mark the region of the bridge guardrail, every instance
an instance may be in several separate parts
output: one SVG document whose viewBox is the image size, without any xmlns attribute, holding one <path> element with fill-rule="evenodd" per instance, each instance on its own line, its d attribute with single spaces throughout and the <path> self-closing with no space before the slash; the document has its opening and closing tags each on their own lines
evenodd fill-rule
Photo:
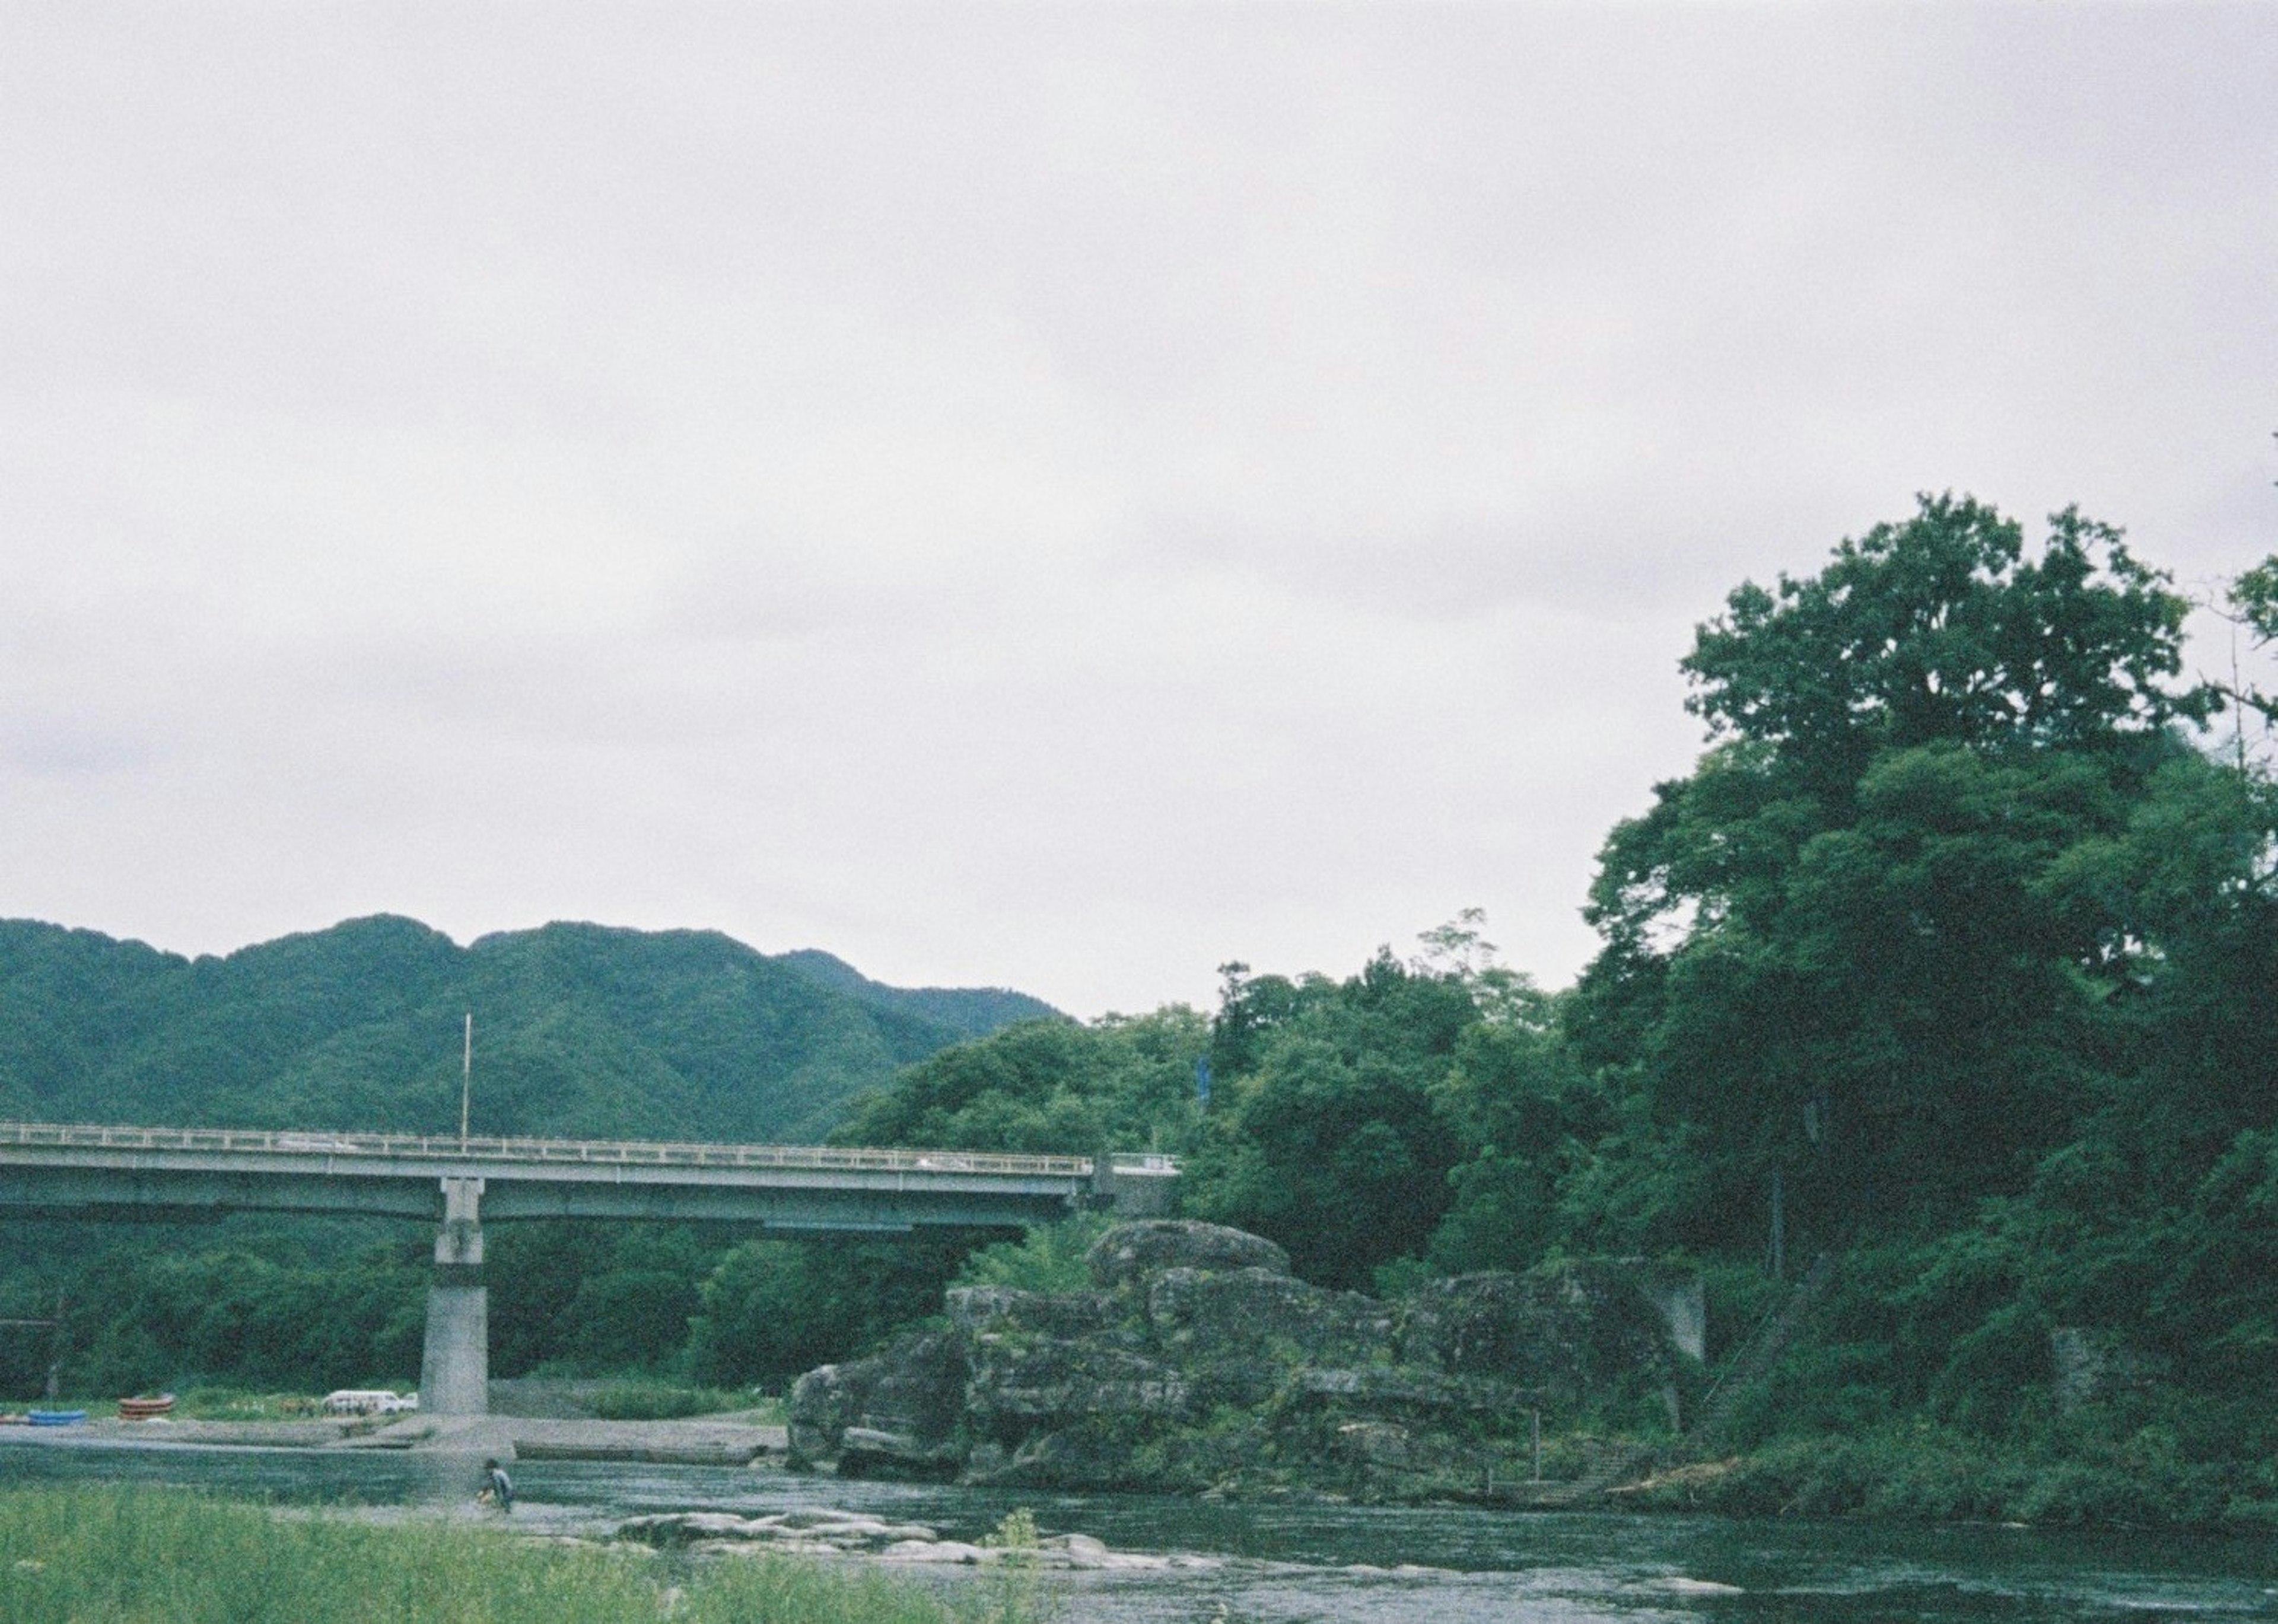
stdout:
<svg viewBox="0 0 2278 1624">
<path fill-rule="evenodd" d="M 975 1173 L 1049 1177 L 1090 1177 L 1093 1157 L 965 1151 L 809 1146 L 761 1146 L 649 1141 L 599 1141 L 331 1132 L 117 1126 L 0 1122 L 0 1146 L 369 1155 L 407 1160 L 474 1160 L 663 1166 Z M 1114 1155 L 1111 1165 L 1119 1173 L 1176 1175 L 1177 1159 L 1149 1153 Z"/>
</svg>

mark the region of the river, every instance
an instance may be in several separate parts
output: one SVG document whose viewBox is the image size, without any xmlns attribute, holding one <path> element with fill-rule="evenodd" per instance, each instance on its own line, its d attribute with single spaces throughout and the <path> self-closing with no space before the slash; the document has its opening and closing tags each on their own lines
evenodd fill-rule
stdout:
<svg viewBox="0 0 2278 1624">
<path fill-rule="evenodd" d="M 2278 1539 L 1968 1527 L 1923 1528 L 1851 1522 L 1219 1503 L 1149 1496 L 1070 1496 L 838 1481 L 763 1469 L 539 1461 L 517 1466 L 517 1530 L 598 1535 L 637 1513 L 699 1509 L 760 1513 L 822 1504 L 930 1524 L 953 1538 L 978 1538 L 1014 1506 L 1029 1507 L 1044 1531 L 1093 1534 L 1119 1550 L 1196 1553 L 1219 1559 L 1214 1567 L 1048 1575 L 1063 1618 L 1079 1624 L 1478 1624 L 1517 1620 L 1555 1624 L 1711 1620 L 1722 1624 L 2034 1624 L 2159 1617 L 2278 1620 Z M 475 1515 L 473 1475 L 464 1459 L 390 1452 L 298 1451 L 109 1444 L 92 1441 L 0 1443 L 0 1484 L 103 1481 L 176 1484 L 289 1504 L 343 1506 L 363 1516 Z M 937 1584 L 963 1582 L 959 1574 L 911 1573 Z"/>
</svg>

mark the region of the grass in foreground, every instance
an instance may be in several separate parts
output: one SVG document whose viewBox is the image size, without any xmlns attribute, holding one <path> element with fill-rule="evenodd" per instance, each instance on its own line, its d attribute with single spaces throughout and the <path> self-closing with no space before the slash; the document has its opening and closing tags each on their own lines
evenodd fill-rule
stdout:
<svg viewBox="0 0 2278 1624">
<path fill-rule="evenodd" d="M 381 1526 L 326 1517 L 279 1517 L 262 1506 L 165 1490 L 66 1487 L 0 1492 L 0 1618 L 26 1624 L 103 1620 L 126 1624 L 371 1624 L 375 1620 L 426 1624 L 608 1624 L 669 1618 L 676 1624 L 1025 1624 L 1032 1617 L 1019 1596 L 998 1590 L 951 1603 L 884 1575 L 776 1558 L 730 1558 L 683 1568 L 639 1552 L 525 1544 L 501 1532 L 421 1522 Z"/>
</svg>

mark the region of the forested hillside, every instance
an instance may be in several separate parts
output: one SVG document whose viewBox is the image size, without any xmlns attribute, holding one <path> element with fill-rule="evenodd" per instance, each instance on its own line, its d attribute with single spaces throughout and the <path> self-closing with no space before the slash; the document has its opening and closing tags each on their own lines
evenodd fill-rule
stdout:
<svg viewBox="0 0 2278 1624">
<path fill-rule="evenodd" d="M 1005 990 L 901 989 L 880 986 L 825 953 L 767 957 L 714 932 L 647 933 L 570 923 L 484 937 L 466 948 L 410 919 L 378 916 L 248 948 L 226 957 L 189 959 L 88 932 L 26 921 L 0 921 L 0 1117 L 49 1120 L 446 1132 L 457 1128 L 462 1016 L 474 1013 L 477 1036 L 476 1133 L 798 1141 L 816 1139 L 837 1122 L 850 1096 L 883 1084 L 899 1066 L 1010 1020 L 1051 1013 L 1041 1002 Z"/>
</svg>

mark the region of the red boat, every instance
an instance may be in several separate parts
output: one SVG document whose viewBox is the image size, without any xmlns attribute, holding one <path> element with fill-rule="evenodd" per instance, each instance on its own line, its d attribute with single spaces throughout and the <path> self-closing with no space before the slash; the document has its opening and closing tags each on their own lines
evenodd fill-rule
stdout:
<svg viewBox="0 0 2278 1624">
<path fill-rule="evenodd" d="M 127 1421 L 153 1419 L 169 1414 L 176 1399 L 171 1393 L 155 1397 L 124 1398 L 118 1400 L 118 1412 L 120 1419 Z"/>
</svg>

